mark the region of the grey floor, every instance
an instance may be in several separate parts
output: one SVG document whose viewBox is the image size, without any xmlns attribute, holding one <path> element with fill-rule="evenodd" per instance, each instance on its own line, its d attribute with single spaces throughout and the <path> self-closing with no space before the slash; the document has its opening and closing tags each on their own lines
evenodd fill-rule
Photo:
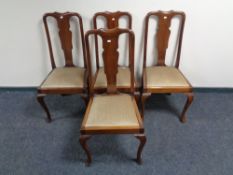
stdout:
<svg viewBox="0 0 233 175">
<path fill-rule="evenodd" d="M 89 143 L 90 148 L 93 155 L 93 164 L 89 167 L 85 167 L 84 163 L 85 155 L 78 142 L 79 136 L 79 130 L 85 109 L 84 105 L 81 99 L 78 95 L 70 96 L 50 96 L 46 99 L 54 119 L 50 125 L 44 121 L 45 114 L 36 101 L 36 93 L 32 91 L 0 91 L 0 175 L 58 175 L 62 174 L 67 175 L 79 174 L 84 175 L 88 174 L 127 175 L 133 174 L 138 175 L 146 174 L 169 175 L 233 175 L 233 93 L 229 92 L 195 93 L 195 99 L 188 113 L 188 122 L 185 124 L 180 123 L 177 117 L 181 110 L 186 98 L 182 95 L 172 95 L 168 96 L 160 95 L 154 95 L 147 102 L 145 120 L 145 128 L 148 141 L 144 149 L 143 156 L 143 165 L 139 166 L 132 160 L 135 159 L 138 142 L 132 135 L 113 135 L 92 137 Z"/>
</svg>

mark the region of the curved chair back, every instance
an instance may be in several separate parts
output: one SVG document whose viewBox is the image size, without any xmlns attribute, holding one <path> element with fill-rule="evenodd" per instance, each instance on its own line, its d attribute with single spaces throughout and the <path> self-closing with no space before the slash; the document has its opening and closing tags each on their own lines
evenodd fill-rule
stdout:
<svg viewBox="0 0 233 175">
<path fill-rule="evenodd" d="M 144 56 L 143 67 L 146 67 L 147 49 L 148 30 L 149 26 L 149 19 L 153 16 L 157 17 L 158 19 L 158 23 L 156 37 L 156 42 L 158 54 L 158 60 L 156 65 L 161 66 L 166 66 L 165 63 L 166 51 L 167 51 L 170 34 L 171 33 L 170 29 L 171 21 L 174 17 L 179 16 L 181 20 L 179 28 L 178 40 L 177 51 L 175 67 L 179 67 L 180 56 L 182 44 L 182 40 L 184 27 L 185 21 L 185 14 L 184 12 L 174 11 L 167 11 L 169 12 L 162 11 L 159 11 L 155 12 L 150 12 L 146 15 L 145 22 L 145 27 L 144 46 Z"/>
<path fill-rule="evenodd" d="M 72 48 L 73 48 L 72 43 L 72 33 L 70 29 L 70 21 L 71 17 L 76 17 L 77 20 L 78 18 L 79 23 L 79 27 L 81 39 L 83 54 L 84 62 L 84 66 L 86 69 L 86 53 L 84 36 L 83 25 L 81 16 L 77 13 L 69 12 L 63 13 L 56 12 L 52 13 L 47 13 L 43 16 L 43 20 L 46 32 L 47 39 L 49 48 L 50 58 L 51 64 L 53 69 L 56 68 L 52 46 L 50 34 L 48 25 L 47 21 L 48 17 L 52 17 L 56 20 L 59 31 L 59 36 L 61 44 L 62 49 L 64 54 L 65 62 L 65 67 L 73 67 L 74 65 L 73 61 Z"/>
<path fill-rule="evenodd" d="M 89 36 L 91 35 L 100 36 L 102 39 L 103 43 L 102 48 L 103 46 L 103 53 L 104 71 L 106 75 L 107 83 L 107 93 L 117 93 L 116 82 L 116 77 L 118 70 L 118 59 L 119 55 L 118 48 L 118 44 L 119 36 L 124 33 L 128 34 L 129 36 L 129 56 L 130 78 L 130 84 L 131 84 L 130 88 L 130 92 L 134 95 L 134 34 L 131 30 L 127 29 L 123 29 L 116 28 L 112 29 L 96 29 L 88 31 L 85 35 L 85 39 L 87 47 L 87 56 L 90 81 L 90 91 L 92 95 L 93 93 L 93 82 L 91 64 L 90 52 L 89 43 Z"/>
<path fill-rule="evenodd" d="M 116 11 L 118 12 L 111 12 L 105 11 L 107 12 L 99 12 L 94 15 L 93 19 L 93 23 L 94 29 L 98 29 L 97 23 L 97 19 L 100 17 L 104 17 L 104 18 L 106 22 L 106 28 L 108 29 L 119 28 L 119 20 L 124 17 L 126 17 L 128 19 L 127 28 L 130 29 L 132 28 L 132 17 L 130 13 L 126 12 Z M 100 67 L 99 62 L 99 54 L 98 39 L 96 35 L 95 37 L 95 44 L 96 60 L 96 64 L 97 70 Z"/>
</svg>

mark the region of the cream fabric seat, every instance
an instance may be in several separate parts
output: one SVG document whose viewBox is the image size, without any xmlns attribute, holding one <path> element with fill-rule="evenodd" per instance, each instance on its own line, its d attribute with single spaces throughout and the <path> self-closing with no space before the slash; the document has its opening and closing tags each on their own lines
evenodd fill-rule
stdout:
<svg viewBox="0 0 233 175">
<path fill-rule="evenodd" d="M 130 69 L 127 67 L 118 67 L 117 80 L 116 86 L 119 87 L 129 87 L 130 85 Z M 106 88 L 107 86 L 106 75 L 104 71 L 104 68 L 99 68 L 97 75 L 97 77 L 95 83 L 94 88 Z"/>
<path fill-rule="evenodd" d="M 70 67 L 64 67 L 60 68 L 56 68 L 51 72 L 47 78 L 42 84 L 40 88 L 42 89 L 63 88 L 83 88 L 84 86 L 84 74 L 85 70 L 84 68 Z"/>
<path fill-rule="evenodd" d="M 148 67 L 145 69 L 146 79 L 146 88 L 162 88 L 167 87 L 165 88 L 173 87 L 171 88 L 177 87 L 182 88 L 182 87 L 186 88 L 191 86 L 183 75 L 177 68 L 173 67 L 157 66 L 153 66 L 155 67 Z"/>
<path fill-rule="evenodd" d="M 90 111 L 85 114 L 86 122 L 83 123 L 83 127 L 87 128 L 90 127 L 96 127 L 105 128 L 118 127 L 122 128 L 127 127 L 133 127 L 138 128 L 139 126 L 139 122 L 137 116 L 139 113 L 137 108 L 135 104 L 136 104 L 134 98 L 131 96 L 127 94 L 119 94 L 115 95 L 102 95 L 94 96 L 93 99 L 92 103 L 90 105 Z"/>
</svg>

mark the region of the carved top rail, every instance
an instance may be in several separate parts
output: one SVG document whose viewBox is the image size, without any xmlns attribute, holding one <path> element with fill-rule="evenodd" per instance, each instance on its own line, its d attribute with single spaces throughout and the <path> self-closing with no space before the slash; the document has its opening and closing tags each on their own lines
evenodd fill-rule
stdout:
<svg viewBox="0 0 233 175">
<path fill-rule="evenodd" d="M 94 29 L 97 29 L 97 18 L 101 16 L 105 18 L 106 20 L 107 28 L 110 29 L 114 28 L 119 27 L 119 19 L 125 16 L 128 18 L 128 28 L 131 29 L 132 23 L 132 17 L 130 13 L 126 12 L 116 11 L 118 12 L 111 12 L 105 11 L 107 12 L 99 12 L 94 15 L 93 20 L 94 25 Z"/>
</svg>

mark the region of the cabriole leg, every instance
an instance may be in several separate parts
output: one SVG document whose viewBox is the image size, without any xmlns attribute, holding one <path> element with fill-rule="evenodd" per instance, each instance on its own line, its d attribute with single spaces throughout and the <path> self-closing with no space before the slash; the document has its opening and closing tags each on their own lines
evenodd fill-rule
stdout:
<svg viewBox="0 0 233 175">
<path fill-rule="evenodd" d="M 187 110 L 191 104 L 193 100 L 193 95 L 194 97 L 193 93 L 188 93 L 186 94 L 187 96 L 187 100 L 184 106 L 182 113 L 180 117 L 180 121 L 183 123 L 184 123 L 188 120 L 187 119 L 185 115 L 187 111 Z"/>
<path fill-rule="evenodd" d="M 87 166 L 89 166 L 92 161 L 91 154 L 88 148 L 88 146 L 86 142 L 88 141 L 86 140 L 89 140 L 91 136 L 89 135 L 81 135 L 79 141 L 87 156 L 86 165 Z"/>
<path fill-rule="evenodd" d="M 42 107 L 45 111 L 47 115 L 47 122 L 51 122 L 52 121 L 51 116 L 46 104 L 45 104 L 44 100 L 45 94 L 38 94 L 37 96 L 37 100 Z"/>
<path fill-rule="evenodd" d="M 137 157 L 136 160 L 138 164 L 142 164 L 142 160 L 141 155 L 143 149 L 146 142 L 146 138 L 144 134 L 139 134 L 141 135 L 135 135 L 135 136 L 140 142 L 137 153 Z"/>
</svg>

